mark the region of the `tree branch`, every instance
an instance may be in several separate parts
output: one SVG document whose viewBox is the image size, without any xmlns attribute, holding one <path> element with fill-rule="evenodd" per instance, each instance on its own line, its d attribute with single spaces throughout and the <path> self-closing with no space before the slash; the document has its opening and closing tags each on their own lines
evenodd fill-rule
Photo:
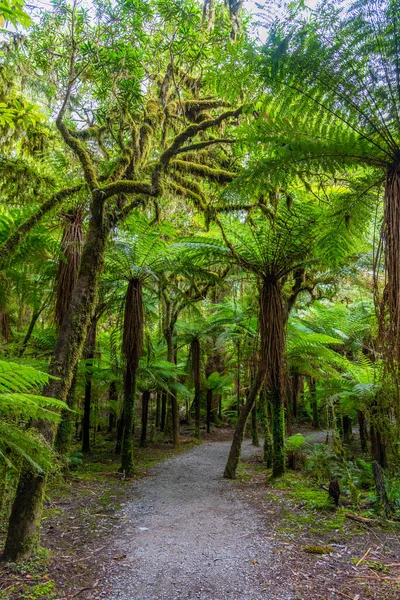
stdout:
<svg viewBox="0 0 400 600">
<path fill-rule="evenodd" d="M 49 212 L 64 200 L 70 196 L 85 188 L 85 184 L 79 184 L 77 185 L 57 192 L 41 205 L 39 209 L 30 217 L 20 225 L 17 229 L 4 243 L 0 245 L 0 269 L 4 268 L 5 264 L 9 261 L 19 245 L 24 238 L 37 223 Z"/>
</svg>

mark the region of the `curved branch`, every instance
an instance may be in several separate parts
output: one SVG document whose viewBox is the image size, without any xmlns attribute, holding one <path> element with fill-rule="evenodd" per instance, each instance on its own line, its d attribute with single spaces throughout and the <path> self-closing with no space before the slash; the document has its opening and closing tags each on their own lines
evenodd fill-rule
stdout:
<svg viewBox="0 0 400 600">
<path fill-rule="evenodd" d="M 3 268 L 15 252 L 18 246 L 34 226 L 39 223 L 42 218 L 65 199 L 81 190 L 85 187 L 85 184 L 80 184 L 57 192 L 41 205 L 39 209 L 30 217 L 20 225 L 17 229 L 4 243 L 0 245 L 0 269 Z"/>
</svg>

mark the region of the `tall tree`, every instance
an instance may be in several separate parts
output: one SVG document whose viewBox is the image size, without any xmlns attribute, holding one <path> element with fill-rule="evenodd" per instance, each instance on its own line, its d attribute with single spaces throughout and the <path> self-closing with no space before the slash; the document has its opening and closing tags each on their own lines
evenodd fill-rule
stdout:
<svg viewBox="0 0 400 600">
<path fill-rule="evenodd" d="M 259 121 L 259 133 L 265 142 L 266 155 L 262 166 L 279 186 L 291 179 L 308 184 L 315 177 L 319 177 L 321 193 L 329 188 L 332 176 L 355 179 L 354 194 L 344 193 L 341 213 L 350 228 L 356 226 L 362 212 L 373 211 L 383 198 L 384 208 L 382 239 L 384 247 L 386 280 L 380 301 L 383 305 L 383 346 L 396 361 L 400 360 L 400 148 L 399 80 L 400 76 L 398 23 L 400 19 L 400 6 L 397 0 L 362 0 L 337 6 L 321 2 L 310 20 L 297 11 L 296 18 L 278 22 L 271 30 L 267 44 L 259 56 L 260 74 L 273 91 L 272 99 Z M 375 198 L 369 193 L 375 189 Z"/>
</svg>

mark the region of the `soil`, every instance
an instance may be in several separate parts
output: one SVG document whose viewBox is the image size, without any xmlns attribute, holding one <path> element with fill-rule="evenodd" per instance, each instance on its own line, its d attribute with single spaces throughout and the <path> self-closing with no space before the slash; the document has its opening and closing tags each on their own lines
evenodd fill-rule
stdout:
<svg viewBox="0 0 400 600">
<path fill-rule="evenodd" d="M 10 586 L 12 569 L 3 567 L 0 573 L 0 598 L 20 599 L 25 598 L 108 600 L 331 600 L 338 598 L 392 600 L 400 598 L 400 538 L 389 523 L 383 529 L 377 522 L 363 525 L 347 519 L 340 529 L 329 528 L 333 514 L 322 514 L 295 502 L 287 490 L 280 490 L 267 481 L 260 463 L 260 451 L 245 441 L 239 479 L 235 481 L 223 480 L 222 475 L 229 450 L 231 432 L 220 432 L 217 441 L 209 441 L 186 450 L 150 468 L 146 467 L 158 459 L 154 450 L 148 450 L 141 474 L 146 476 L 135 481 L 122 481 L 112 466 L 99 481 L 77 478 L 70 480 L 68 493 L 47 502 L 43 527 L 43 546 L 51 548 L 52 558 L 42 573 L 28 566 L 14 572 L 15 579 Z M 52 579 L 56 582 L 58 592 L 41 596 L 22 593 L 29 578 L 41 585 Z M 330 547 L 328 555 L 309 554 L 305 549 L 316 546 Z M 356 565 L 367 551 L 367 557 Z"/>
</svg>

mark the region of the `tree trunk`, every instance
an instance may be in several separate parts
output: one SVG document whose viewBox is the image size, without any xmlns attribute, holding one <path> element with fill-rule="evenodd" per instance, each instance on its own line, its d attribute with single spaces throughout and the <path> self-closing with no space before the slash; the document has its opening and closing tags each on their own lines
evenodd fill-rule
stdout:
<svg viewBox="0 0 400 600">
<path fill-rule="evenodd" d="M 385 482 L 383 470 L 381 466 L 374 459 L 373 464 L 373 473 L 376 491 L 377 504 L 383 506 L 386 518 L 390 517 L 392 510 L 392 508 L 387 495 Z"/>
<path fill-rule="evenodd" d="M 161 407 L 160 398 L 160 394 L 158 391 L 156 394 L 156 408 L 155 423 L 155 427 L 158 428 L 159 428 L 160 424 L 160 411 Z"/>
<path fill-rule="evenodd" d="M 82 452 L 86 453 L 90 452 L 90 428 L 91 406 L 92 381 L 93 375 L 93 360 L 95 355 L 97 324 L 97 318 L 93 317 L 88 329 L 85 343 L 84 356 L 85 360 L 87 361 L 85 371 L 85 385 L 84 408 L 82 428 Z"/>
<path fill-rule="evenodd" d="M 257 404 L 255 400 L 252 410 L 252 445 L 256 447 L 260 447 L 259 440 L 258 432 L 257 411 Z"/>
<path fill-rule="evenodd" d="M 107 432 L 111 434 L 114 429 L 116 424 L 116 408 L 118 400 L 118 392 L 117 388 L 116 381 L 111 381 L 109 388 L 109 414 L 108 427 Z"/>
<path fill-rule="evenodd" d="M 398 364 L 400 363 L 400 165 L 396 162 L 392 167 L 387 170 L 386 177 L 384 197 L 384 231 L 385 253 L 385 266 L 387 281 L 384 296 L 389 315 L 389 322 L 385 326 L 386 331 L 383 331 L 381 337 L 384 347 L 389 347 L 390 358 Z"/>
<path fill-rule="evenodd" d="M 200 376 L 200 343 L 197 337 L 192 340 L 191 345 L 191 352 L 192 370 L 194 383 L 195 393 L 194 399 L 195 413 L 195 437 L 200 439 L 200 411 L 201 399 Z"/>
<path fill-rule="evenodd" d="M 68 311 L 60 329 L 54 354 L 49 369 L 49 374 L 58 377 L 50 382 L 43 391 L 44 396 L 65 400 L 70 388 L 75 367 L 81 353 L 86 331 L 96 301 L 98 275 L 102 267 L 108 229 L 104 227 L 103 217 L 104 208 L 100 194 L 93 198 L 93 210 L 83 251 L 78 279 Z M 22 469 L 20 480 L 14 500 L 3 559 L 10 561 L 29 557 L 38 544 L 40 519 L 46 482 L 45 478 L 26 469 Z M 56 427 L 51 423 L 40 421 L 35 424 L 49 444 L 53 445 Z"/>
<path fill-rule="evenodd" d="M 207 429 L 207 433 L 210 433 L 211 427 L 212 402 L 213 394 L 212 389 L 207 389 L 206 394 L 206 409 L 207 413 L 206 418 Z"/>
<path fill-rule="evenodd" d="M 167 394 L 164 392 L 162 393 L 161 406 L 160 431 L 164 432 L 166 420 L 167 404 Z"/>
<path fill-rule="evenodd" d="M 362 452 L 367 455 L 368 449 L 368 430 L 366 418 L 364 412 L 358 409 L 357 414 L 358 422 L 359 426 L 360 440 Z"/>
<path fill-rule="evenodd" d="M 237 361 L 236 388 L 236 406 L 237 416 L 239 420 L 239 417 L 241 408 L 240 403 L 240 389 L 241 383 L 240 372 L 241 362 L 240 341 L 238 341 L 237 344 Z"/>
<path fill-rule="evenodd" d="M 123 351 L 126 361 L 126 365 L 124 383 L 124 405 L 123 412 L 124 416 L 121 455 L 121 472 L 130 474 L 134 472 L 133 453 L 134 408 L 136 389 L 136 372 L 138 367 L 142 349 L 143 341 L 143 292 L 141 279 L 134 278 L 129 281 L 125 302 L 123 344 Z"/>
<path fill-rule="evenodd" d="M 263 431 L 264 435 L 263 454 L 263 459 L 265 464 L 267 468 L 271 468 L 273 460 L 273 441 L 271 431 L 270 403 L 267 392 L 264 389 L 260 394 L 260 401 L 262 404 L 262 411 Z"/>
<path fill-rule="evenodd" d="M 285 439 L 284 424 L 284 403 L 283 399 L 285 394 L 283 373 L 285 342 L 285 329 L 288 315 L 286 305 L 282 293 L 280 281 L 272 275 L 263 278 L 260 296 L 260 325 L 261 359 L 262 368 L 266 376 L 266 388 L 271 399 L 272 413 L 272 430 L 274 454 L 272 476 L 277 477 L 283 475 L 285 468 L 285 458 L 284 443 Z"/>
<path fill-rule="evenodd" d="M 148 414 L 149 410 L 150 392 L 146 390 L 142 394 L 142 406 L 141 423 L 142 425 L 141 430 L 140 447 L 147 447 L 147 434 Z"/>
<path fill-rule="evenodd" d="M 46 299 L 42 305 L 38 309 L 33 311 L 29 325 L 25 336 L 18 353 L 19 356 L 22 357 L 27 347 L 33 333 L 36 323 L 44 309 L 45 309 L 48 303 L 48 299 Z"/>
<path fill-rule="evenodd" d="M 386 447 L 381 434 L 379 430 L 371 423 L 370 428 L 371 452 L 373 460 L 374 460 L 383 468 L 387 468 Z"/>
<path fill-rule="evenodd" d="M 61 420 L 58 426 L 54 445 L 57 452 L 64 455 L 70 451 L 72 442 L 73 432 L 73 422 L 74 414 L 72 411 L 75 407 L 75 397 L 77 374 L 77 368 L 76 366 L 71 385 L 67 395 L 66 403 L 71 410 L 62 410 L 61 416 Z"/>
<path fill-rule="evenodd" d="M 241 410 L 235 431 L 228 459 L 223 476 L 228 479 L 235 479 L 237 469 L 239 462 L 243 437 L 247 420 L 256 398 L 262 386 L 265 374 L 264 372 L 258 371 L 251 386 L 245 403 Z"/>
<path fill-rule="evenodd" d="M 343 441 L 345 442 L 349 442 L 351 441 L 352 433 L 352 422 L 351 418 L 346 415 L 344 415 L 342 419 L 343 427 Z"/>
<path fill-rule="evenodd" d="M 124 414 L 123 409 L 117 422 L 117 431 L 115 452 L 116 456 L 121 454 L 122 446 L 123 431 L 124 425 Z"/>
<path fill-rule="evenodd" d="M 291 378 L 291 382 L 292 384 L 291 388 L 292 392 L 292 411 L 293 419 L 297 419 L 298 409 L 298 394 L 299 396 L 301 378 L 299 374 L 295 373 L 294 373 Z"/>
<path fill-rule="evenodd" d="M 277 386 L 274 389 L 270 389 L 269 394 L 271 395 L 272 413 L 272 425 L 273 447 L 273 462 L 272 477 L 279 477 L 284 474 L 285 470 L 285 447 L 284 449 L 285 431 L 284 406 L 283 405 L 281 388 Z"/>
<path fill-rule="evenodd" d="M 310 391 L 310 396 L 312 412 L 312 421 L 313 427 L 318 429 L 320 426 L 319 417 L 318 402 L 317 397 L 316 382 L 314 378 L 310 377 L 309 381 Z"/>
<path fill-rule="evenodd" d="M 175 393 L 169 392 L 170 408 L 171 419 L 172 433 L 172 439 L 174 448 L 179 448 L 180 444 L 179 436 L 180 432 L 179 413 L 179 407 L 177 398 Z M 169 362 L 176 364 L 176 356 L 173 339 L 173 331 L 169 330 L 166 335 L 167 347 L 167 357 Z"/>
</svg>

